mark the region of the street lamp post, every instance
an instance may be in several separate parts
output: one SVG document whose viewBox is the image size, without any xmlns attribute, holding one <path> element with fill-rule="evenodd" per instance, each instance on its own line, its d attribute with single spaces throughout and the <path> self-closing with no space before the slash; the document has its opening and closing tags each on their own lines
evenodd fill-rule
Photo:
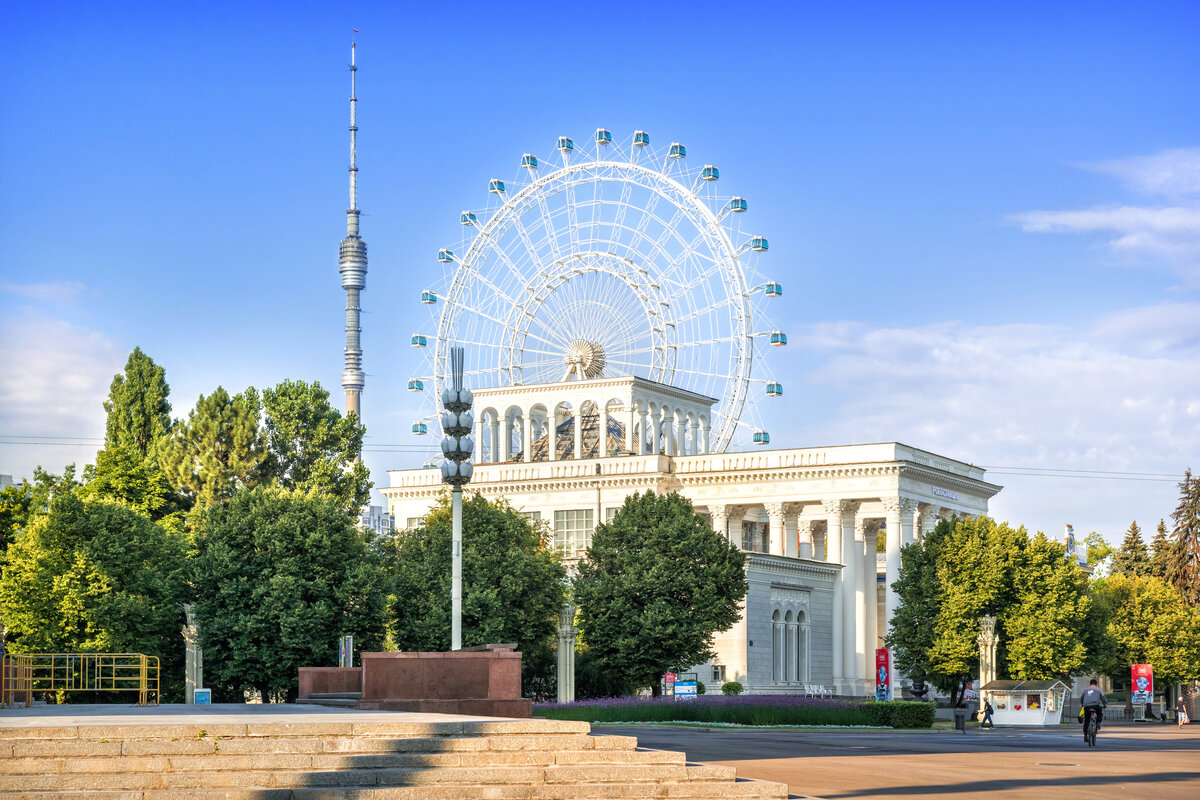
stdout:
<svg viewBox="0 0 1200 800">
<path fill-rule="evenodd" d="M 470 434 L 474 423 L 472 411 L 473 395 L 463 385 L 464 350 L 460 347 L 453 347 L 450 352 L 452 385 L 442 391 L 442 405 L 446 409 L 441 418 L 444 437 L 440 446 L 446 459 L 441 466 L 443 482 L 452 487 L 452 610 L 451 650 L 456 651 L 462 648 L 461 616 L 462 608 L 462 487 L 471 480 L 473 469 L 470 459 L 475 444 Z"/>
</svg>

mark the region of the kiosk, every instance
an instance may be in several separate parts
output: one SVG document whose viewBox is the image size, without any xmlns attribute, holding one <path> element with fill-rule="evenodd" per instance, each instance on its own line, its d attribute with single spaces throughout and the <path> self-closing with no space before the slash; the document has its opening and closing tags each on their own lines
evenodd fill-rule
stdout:
<svg viewBox="0 0 1200 800">
<path fill-rule="evenodd" d="M 1019 726 L 1055 726 L 1060 724 L 1068 686 L 1060 680 L 994 680 L 984 685 L 980 690 L 993 706 L 993 720 L 996 725 Z"/>
</svg>

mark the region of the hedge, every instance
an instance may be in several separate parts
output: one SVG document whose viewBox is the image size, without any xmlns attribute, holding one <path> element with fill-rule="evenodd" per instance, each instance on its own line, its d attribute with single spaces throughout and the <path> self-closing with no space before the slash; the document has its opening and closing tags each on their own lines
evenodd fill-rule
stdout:
<svg viewBox="0 0 1200 800">
<path fill-rule="evenodd" d="M 931 728 L 934 721 L 935 713 L 935 704 L 923 702 L 897 701 L 886 702 L 868 701 L 861 704 L 864 710 L 869 714 L 875 725 L 894 728 Z"/>
<path fill-rule="evenodd" d="M 669 698 L 631 697 L 584 701 L 567 704 L 548 703 L 534 705 L 533 714 L 540 717 L 597 722 L 649 722 L 682 721 L 755 725 L 821 725 L 836 726 L 931 727 L 934 717 L 932 704 L 904 702 L 883 703 L 800 697 L 795 695 L 741 695 L 737 696 L 707 696 L 685 701 L 676 701 Z"/>
</svg>

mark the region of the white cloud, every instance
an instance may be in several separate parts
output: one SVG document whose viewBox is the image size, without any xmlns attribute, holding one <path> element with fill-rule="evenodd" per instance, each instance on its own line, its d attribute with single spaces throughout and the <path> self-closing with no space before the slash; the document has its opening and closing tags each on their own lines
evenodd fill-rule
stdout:
<svg viewBox="0 0 1200 800">
<path fill-rule="evenodd" d="M 1145 194 L 1179 198 L 1200 194 L 1200 148 L 1179 148 L 1165 150 L 1157 154 L 1079 164 L 1081 168 L 1116 177 L 1131 189 Z"/>
<path fill-rule="evenodd" d="M 86 285 L 80 282 L 62 281 L 20 284 L 8 283 L 0 283 L 0 292 L 25 298 L 30 300 L 62 303 L 72 301 L 88 291 Z"/>
<path fill-rule="evenodd" d="M 843 399 L 831 419 L 822 420 L 804 437 L 810 441 L 900 441 L 984 466 L 1182 474 L 1200 452 L 1200 351 L 1194 306 L 1172 304 L 1109 315 L 1083 331 L 1052 325 L 973 326 L 951 323 L 901 329 L 879 329 L 852 323 L 821 325 L 794 340 L 824 361 L 804 382 L 811 386 L 835 387 Z M 993 501 L 993 513 L 1036 529 L 1059 532 L 1064 522 L 1117 537 L 1133 518 L 1145 523 L 1169 515 L 1175 504 L 1174 484 L 1149 480 L 1087 480 L 993 474 L 991 479 L 1008 487 Z M 1191 313 L 1185 333 L 1176 330 L 1180 319 Z"/>
<path fill-rule="evenodd" d="M 0 433 L 8 440 L 15 436 L 103 438 L 105 414 L 102 406 L 114 374 L 122 369 L 125 357 L 116 344 L 102 334 L 63 321 L 48 319 L 34 314 L 6 315 L 0 325 L 0 335 L 5 344 L 0 371 Z M 41 465 L 56 472 L 70 462 L 87 463 L 92 459 L 97 446 L 65 443 L 54 445 L 0 445 L 0 472 L 22 476 L 30 476 L 34 466 Z"/>
<path fill-rule="evenodd" d="M 1050 211 L 1038 210 L 1010 215 L 1009 219 L 1031 232 L 1056 233 L 1093 233 L 1108 234 L 1107 244 L 1114 254 L 1133 261 L 1150 260 L 1170 267 L 1191 282 L 1200 281 L 1200 147 L 1162 151 L 1158 154 L 1079 165 L 1083 168 L 1112 175 L 1134 190 L 1145 194 L 1165 196 L 1176 204 L 1167 206 L 1104 206 L 1081 210 Z"/>
</svg>

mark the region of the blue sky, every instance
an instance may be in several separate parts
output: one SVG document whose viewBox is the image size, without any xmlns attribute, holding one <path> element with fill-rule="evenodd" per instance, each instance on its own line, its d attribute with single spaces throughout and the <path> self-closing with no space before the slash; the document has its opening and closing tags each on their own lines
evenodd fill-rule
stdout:
<svg viewBox="0 0 1200 800">
<path fill-rule="evenodd" d="M 770 309 L 791 346 L 771 353 L 773 373 L 788 376 L 788 396 L 768 413 L 774 444 L 788 447 L 896 439 L 981 465 L 1164 474 L 1200 466 L 1200 58 L 1200 5 L 1179 3 L 669 3 L 615 4 L 379 3 L 47 3 L 9 6 L 0 45 L 0 307 L 5 344 L 0 381 L 0 435 L 99 437 L 108 382 L 135 344 L 166 366 L 177 416 L 215 386 L 263 388 L 290 376 L 321 381 L 339 399 L 344 296 L 338 285 L 336 247 L 344 232 L 348 39 L 359 28 L 361 230 L 371 250 L 363 335 L 368 376 L 363 412 L 371 446 L 408 445 L 413 408 L 401 385 L 418 366 L 406 339 L 428 316 L 416 300 L 437 248 L 458 239 L 458 210 L 483 205 L 487 178 L 514 176 L 521 153 L 550 154 L 558 134 L 584 139 L 599 125 L 625 136 L 636 127 L 688 145 L 689 157 L 721 165 L 723 188 L 750 198 L 756 228 L 771 237 L 771 252 L 760 268 L 787 286 L 786 302 Z M 1117 538 L 1133 518 L 1148 527 L 1175 508 L 1176 489 L 1169 481 L 1016 476 L 996 473 L 995 516 L 1053 532 L 1067 522 Z M 0 444 L 0 472 L 20 474 L 91 458 L 95 447 Z M 375 449 L 366 456 L 378 484 L 414 456 Z"/>
</svg>

